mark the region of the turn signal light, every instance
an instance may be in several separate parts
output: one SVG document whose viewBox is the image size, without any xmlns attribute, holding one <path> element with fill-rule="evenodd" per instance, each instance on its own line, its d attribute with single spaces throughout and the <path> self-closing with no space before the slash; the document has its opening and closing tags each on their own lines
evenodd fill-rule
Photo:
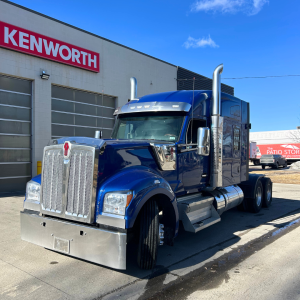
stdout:
<svg viewBox="0 0 300 300">
<path fill-rule="evenodd" d="M 132 192 L 131 194 L 128 194 L 127 197 L 127 202 L 126 206 L 127 208 L 130 203 L 133 197 L 133 196 Z"/>
</svg>

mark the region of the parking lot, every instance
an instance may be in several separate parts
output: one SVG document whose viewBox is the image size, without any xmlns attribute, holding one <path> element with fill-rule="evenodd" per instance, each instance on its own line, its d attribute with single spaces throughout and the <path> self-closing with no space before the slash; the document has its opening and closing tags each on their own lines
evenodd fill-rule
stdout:
<svg viewBox="0 0 300 300">
<path fill-rule="evenodd" d="M 259 165 L 253 166 L 255 165 L 250 165 L 249 168 L 250 173 L 253 173 L 264 174 L 272 179 L 272 182 L 277 183 L 295 184 L 299 184 L 300 182 L 300 170 L 291 169 L 291 165 L 288 165 L 286 168 L 282 167 L 277 168 L 279 169 L 274 169 L 270 167 L 265 167 L 267 168 L 263 170 L 261 166 Z"/>
<path fill-rule="evenodd" d="M 139 270 L 136 264 L 136 254 L 133 247 L 128 247 L 127 271 L 118 271 L 53 252 L 32 244 L 20 240 L 19 210 L 22 210 L 23 196 L 0 197 L 0 226 L 1 230 L 0 245 L 0 262 L 1 266 L 0 285 L 0 299 L 95 299 L 99 298 L 110 299 L 123 299 L 145 299 L 185 278 L 190 273 L 202 267 L 208 262 L 241 245 L 266 234 L 268 232 L 281 226 L 282 221 L 277 221 L 282 217 L 292 220 L 300 217 L 300 185 L 282 184 L 275 183 L 273 187 L 273 205 L 268 209 L 263 209 L 257 214 L 241 212 L 234 208 L 221 216 L 222 221 L 196 234 L 188 233 L 181 230 L 173 247 L 163 246 L 159 248 L 159 256 L 156 269 L 151 271 L 145 271 Z"/>
</svg>

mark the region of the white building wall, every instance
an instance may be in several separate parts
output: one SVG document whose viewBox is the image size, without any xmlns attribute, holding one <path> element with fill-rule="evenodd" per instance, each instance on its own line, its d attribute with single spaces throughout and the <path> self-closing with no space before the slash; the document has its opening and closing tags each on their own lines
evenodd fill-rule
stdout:
<svg viewBox="0 0 300 300">
<path fill-rule="evenodd" d="M 250 141 L 252 142 L 256 142 L 258 146 L 259 145 L 268 144 L 283 144 L 296 143 L 300 143 L 300 130 L 295 129 L 297 130 L 288 130 L 276 131 L 256 132 L 250 132 Z"/>
<path fill-rule="evenodd" d="M 130 77 L 135 76 L 138 82 L 138 97 L 148 94 L 167 91 L 177 90 L 177 67 L 113 43 L 42 16 L 7 3 L 0 1 L 0 21 L 8 23 L 84 48 L 100 53 L 100 73 L 95 73 L 63 64 L 9 50 L 0 47 L 0 74 L 28 79 L 33 81 L 33 147 L 32 151 L 33 165 L 33 177 L 36 173 L 36 162 L 42 160 L 43 149 L 51 138 L 51 85 L 55 84 L 91 92 L 102 93 L 117 97 L 117 107 L 125 104 L 130 97 Z M 51 75 L 48 81 L 40 79 L 42 69 Z"/>
</svg>

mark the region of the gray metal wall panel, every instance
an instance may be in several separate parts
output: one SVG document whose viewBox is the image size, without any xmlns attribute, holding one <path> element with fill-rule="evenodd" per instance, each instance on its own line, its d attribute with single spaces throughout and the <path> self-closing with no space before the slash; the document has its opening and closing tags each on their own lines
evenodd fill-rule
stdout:
<svg viewBox="0 0 300 300">
<path fill-rule="evenodd" d="M 193 79 L 195 76 L 195 85 L 194 89 L 197 90 L 212 90 L 212 79 L 206 77 L 188 70 L 181 67 L 178 67 L 177 72 L 177 90 L 192 90 L 193 88 L 193 80 L 179 80 L 182 79 Z M 221 88 L 222 92 L 232 95 L 234 95 L 234 88 L 230 86 L 226 85 L 222 83 Z"/>
<path fill-rule="evenodd" d="M 11 178 L 1 179 L 0 177 L 0 193 L 24 191 L 24 187 L 26 187 L 26 183 L 30 180 L 31 176 L 27 176 L 29 177 L 17 178 Z"/>
<path fill-rule="evenodd" d="M 90 93 L 58 86 L 52 86 L 52 138 L 59 136 L 59 137 L 68 136 L 81 136 L 94 137 L 95 131 L 101 129 L 103 133 L 103 137 L 109 138 L 114 125 L 114 119 L 113 114 L 116 104 L 116 98 L 112 96 Z"/>
<path fill-rule="evenodd" d="M 0 192 L 8 192 L 25 190 L 26 186 L 26 182 L 30 179 L 32 170 L 31 157 L 31 98 L 32 82 L 28 81 L 1 75 L 0 79 L 0 151 Z"/>
</svg>

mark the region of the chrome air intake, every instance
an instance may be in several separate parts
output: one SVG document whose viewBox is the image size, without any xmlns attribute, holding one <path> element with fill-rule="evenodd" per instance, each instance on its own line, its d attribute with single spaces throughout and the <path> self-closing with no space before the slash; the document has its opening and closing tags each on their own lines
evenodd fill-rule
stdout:
<svg viewBox="0 0 300 300">
<path fill-rule="evenodd" d="M 213 77 L 212 103 L 211 126 L 211 164 L 210 187 L 213 189 L 217 187 L 222 187 L 222 156 L 223 134 L 223 117 L 220 116 L 221 91 L 221 74 L 223 70 L 223 63 L 214 70 Z"/>
</svg>

